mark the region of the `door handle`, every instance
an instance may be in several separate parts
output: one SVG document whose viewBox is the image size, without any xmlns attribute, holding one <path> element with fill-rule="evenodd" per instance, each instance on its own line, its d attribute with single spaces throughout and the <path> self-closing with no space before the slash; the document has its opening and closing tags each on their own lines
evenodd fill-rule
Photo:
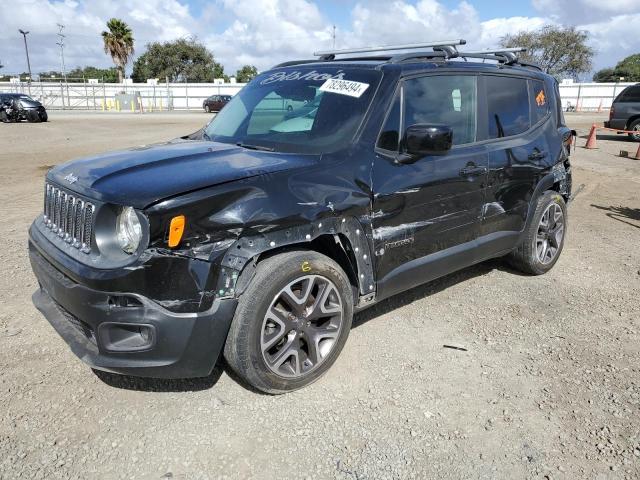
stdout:
<svg viewBox="0 0 640 480">
<path fill-rule="evenodd" d="M 473 164 L 468 165 L 460 170 L 459 174 L 464 177 L 481 175 L 487 172 L 487 167 L 483 166 L 480 166 Z"/>
<path fill-rule="evenodd" d="M 529 160 L 540 160 L 546 157 L 547 155 L 547 153 L 543 151 L 539 151 L 537 152 L 531 153 L 528 157 Z"/>
</svg>

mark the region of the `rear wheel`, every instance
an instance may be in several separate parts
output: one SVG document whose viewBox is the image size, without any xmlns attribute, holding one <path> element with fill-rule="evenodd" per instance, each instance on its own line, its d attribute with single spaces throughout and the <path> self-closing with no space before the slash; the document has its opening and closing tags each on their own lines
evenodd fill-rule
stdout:
<svg viewBox="0 0 640 480">
<path fill-rule="evenodd" d="M 526 273 L 537 275 L 543 274 L 551 270 L 559 258 L 563 248 L 565 238 L 567 219 L 566 205 L 562 196 L 555 191 L 547 191 L 538 198 L 536 208 L 532 220 L 525 233 L 524 239 L 518 248 L 510 254 L 509 260 L 514 267 Z"/>
<path fill-rule="evenodd" d="M 629 129 L 630 130 L 638 133 L 632 133 L 628 135 L 635 141 L 640 141 L 640 119 L 636 119 L 630 124 Z"/>
<path fill-rule="evenodd" d="M 204 109 L 206 113 L 210 113 L 211 111 L 210 107 L 208 106 L 210 105 L 205 105 Z"/>
<path fill-rule="evenodd" d="M 225 358 L 230 367 L 246 382 L 257 389 L 268 393 L 279 394 L 305 387 L 316 380 L 326 372 L 336 360 L 348 337 L 353 313 L 353 296 L 348 278 L 339 265 L 329 258 L 316 252 L 299 251 L 279 254 L 258 264 L 256 275 L 240 298 L 225 346 Z"/>
</svg>

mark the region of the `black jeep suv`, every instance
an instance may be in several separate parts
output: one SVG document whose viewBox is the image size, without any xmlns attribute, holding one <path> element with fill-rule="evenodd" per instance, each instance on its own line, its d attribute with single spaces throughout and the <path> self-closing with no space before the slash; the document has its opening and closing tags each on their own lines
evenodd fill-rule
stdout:
<svg viewBox="0 0 640 480">
<path fill-rule="evenodd" d="M 30 228 L 29 257 L 40 286 L 32 300 L 82 361 L 97 369 L 131 375 L 169 378 L 206 376 L 213 370 L 221 351 L 232 370 L 262 392 L 282 393 L 308 385 L 330 369 L 347 340 L 354 312 L 425 282 L 491 258 L 507 256 L 515 267 L 534 276 L 550 271 L 562 251 L 567 225 L 566 203 L 571 193 L 571 171 L 568 157 L 571 133 L 564 123 L 556 81 L 533 66 L 522 64 L 512 52 L 462 53 L 453 46 L 431 46 L 434 50 L 397 54 L 335 58 L 352 52 L 326 52 L 318 60 L 289 62 L 257 76 L 201 131 L 178 140 L 73 161 L 53 168 L 46 176 L 43 211 Z M 292 118 L 290 105 L 301 107 L 314 100 L 318 108 Z"/>
</svg>

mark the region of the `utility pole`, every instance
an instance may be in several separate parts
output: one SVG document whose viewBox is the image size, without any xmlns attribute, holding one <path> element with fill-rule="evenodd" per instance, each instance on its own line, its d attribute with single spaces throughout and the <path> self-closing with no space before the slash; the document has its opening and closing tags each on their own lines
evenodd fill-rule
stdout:
<svg viewBox="0 0 640 480">
<path fill-rule="evenodd" d="M 62 33 L 65 27 L 63 24 L 58 23 L 59 31 L 58 35 L 59 37 L 59 41 L 55 43 L 60 46 L 61 52 L 61 61 L 62 73 L 67 91 L 67 97 L 68 95 L 68 84 L 67 80 L 65 64 L 64 55 L 64 41 L 65 35 Z M 65 106 L 64 93 L 62 96 L 62 102 L 63 110 Z"/>
<path fill-rule="evenodd" d="M 335 49 L 336 45 L 336 27 L 337 26 L 333 25 L 333 32 L 332 36 L 333 40 L 333 49 Z"/>
<path fill-rule="evenodd" d="M 29 34 L 29 31 L 25 31 L 21 29 L 19 29 L 19 31 L 23 36 L 25 48 L 26 56 L 28 67 L 28 71 L 29 75 L 28 84 L 29 95 L 31 95 L 31 81 L 32 77 L 28 49 L 26 35 Z"/>
</svg>

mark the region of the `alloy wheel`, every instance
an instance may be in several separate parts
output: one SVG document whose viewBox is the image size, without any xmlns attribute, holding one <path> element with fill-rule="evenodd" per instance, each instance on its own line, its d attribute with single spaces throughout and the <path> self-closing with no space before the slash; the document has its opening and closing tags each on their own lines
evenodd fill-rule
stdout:
<svg viewBox="0 0 640 480">
<path fill-rule="evenodd" d="M 261 328 L 261 349 L 264 361 L 270 370 L 281 377 L 292 378 L 299 378 L 316 369 L 328 356 L 338 341 L 341 332 L 344 316 L 344 310 L 341 297 L 335 284 L 327 278 L 319 275 L 307 275 L 294 280 L 279 291 L 267 309 Z"/>
<path fill-rule="evenodd" d="M 537 258 L 542 264 L 547 265 L 554 261 L 558 254 L 563 239 L 565 227 L 564 215 L 561 206 L 554 202 L 549 205 L 543 214 L 540 221 L 536 237 L 536 254 Z"/>
</svg>

